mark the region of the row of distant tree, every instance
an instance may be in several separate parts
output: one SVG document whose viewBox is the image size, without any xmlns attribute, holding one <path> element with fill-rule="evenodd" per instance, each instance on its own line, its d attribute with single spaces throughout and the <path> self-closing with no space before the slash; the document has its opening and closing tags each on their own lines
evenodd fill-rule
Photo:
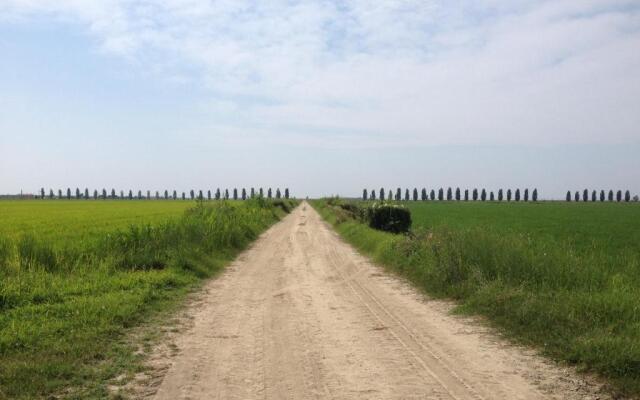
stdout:
<svg viewBox="0 0 640 400">
<path fill-rule="evenodd" d="M 185 200 L 188 198 L 192 200 L 198 199 L 203 200 L 219 200 L 224 199 L 245 200 L 256 196 L 265 197 L 263 187 L 256 191 L 253 187 L 248 191 L 244 188 L 240 190 L 234 188 L 230 194 L 229 188 L 222 191 L 218 188 L 212 195 L 212 190 L 207 190 L 206 193 L 201 190 L 190 190 L 188 194 L 184 192 L 178 193 L 175 189 L 170 193 L 167 189 L 162 193 L 159 191 L 155 191 L 155 196 L 152 197 L 152 192 L 147 189 L 145 197 L 142 190 L 138 190 L 136 194 L 130 189 L 127 194 L 121 190 L 118 195 L 115 189 L 111 189 L 109 194 L 105 188 L 100 192 L 94 189 L 91 195 L 88 187 L 82 191 L 77 187 L 74 194 L 69 187 L 64 194 L 62 189 L 58 189 L 57 194 L 51 188 L 47 194 L 44 188 L 41 188 L 39 197 L 44 200 L 46 198 L 53 199 L 127 199 L 131 200 L 138 199 L 163 199 L 167 200 L 171 199 L 175 200 L 180 199 Z M 266 193 L 266 198 L 274 198 L 278 199 L 283 198 L 288 199 L 290 195 L 288 187 L 285 189 L 283 194 L 278 187 L 274 193 L 271 188 L 267 188 Z"/>
<path fill-rule="evenodd" d="M 578 202 L 582 200 L 584 202 L 588 202 L 589 200 L 593 202 L 599 201 L 603 202 L 605 201 L 614 202 L 614 191 L 610 189 L 608 193 L 605 197 L 605 190 L 601 190 L 598 197 L 597 191 L 592 189 L 591 194 L 588 189 L 584 189 L 582 193 L 582 197 L 580 196 L 580 192 L 576 191 L 572 197 L 572 193 L 569 190 L 566 195 L 566 201 L 569 202 L 573 201 Z M 615 201 L 620 202 L 623 200 L 623 192 L 619 189 L 615 194 Z M 630 191 L 627 189 L 624 193 L 624 201 L 628 202 L 632 200 Z M 633 200 L 638 202 L 638 196 L 635 196 Z"/>
<path fill-rule="evenodd" d="M 503 189 L 499 189 L 496 196 L 493 191 L 487 193 L 486 189 L 474 189 L 470 192 L 467 188 L 463 191 L 459 188 L 453 189 L 450 187 L 446 189 L 441 188 L 436 192 L 433 188 L 429 193 L 424 187 L 419 194 L 417 187 L 411 193 L 409 189 L 404 189 L 404 196 L 401 188 L 397 188 L 395 193 L 391 190 L 385 191 L 384 187 L 378 190 L 380 191 L 363 189 L 362 199 L 367 200 L 377 200 L 416 201 L 420 200 L 425 201 L 429 200 L 450 201 L 454 200 L 459 201 L 479 200 L 484 201 L 502 201 L 506 199 L 506 201 L 538 201 L 538 189 L 533 189 L 530 194 L 529 189 L 525 189 L 521 192 L 519 188 L 514 191 L 507 189 L 505 193 Z M 570 190 L 567 192 L 566 201 L 598 201 L 598 196 L 595 189 L 591 193 L 586 188 L 580 197 L 580 192 L 576 191 L 573 196 Z M 615 195 L 615 200 L 619 202 L 623 201 L 628 202 L 632 200 L 630 190 L 624 191 L 624 198 L 622 190 L 618 190 Z M 614 191 L 611 189 L 605 197 L 605 191 L 601 190 L 599 196 L 600 201 L 614 201 Z M 633 200 L 638 202 L 638 196 L 634 196 Z"/>
<path fill-rule="evenodd" d="M 498 190 L 497 197 L 493 191 L 487 193 L 486 189 L 474 189 L 470 192 L 467 188 L 462 192 L 460 188 L 456 188 L 455 191 L 451 188 L 445 189 L 441 188 L 436 192 L 434 188 L 428 193 L 426 188 L 423 188 L 419 194 L 418 189 L 414 188 L 412 194 L 409 189 L 405 189 L 403 197 L 401 188 L 397 188 L 395 195 L 391 189 L 387 193 L 383 187 L 376 194 L 376 190 L 369 191 L 364 188 L 362 198 L 365 200 L 378 200 L 415 201 L 421 200 L 425 201 L 429 200 L 433 201 L 437 200 L 442 201 L 446 200 L 467 201 L 471 200 L 475 201 L 479 200 L 484 201 L 502 201 L 506 198 L 507 201 L 515 200 L 520 201 L 538 200 L 538 190 L 534 188 L 530 195 L 529 189 L 524 189 L 521 193 L 520 189 L 516 189 L 513 193 L 511 189 L 506 189 L 506 197 L 503 189 Z"/>
</svg>

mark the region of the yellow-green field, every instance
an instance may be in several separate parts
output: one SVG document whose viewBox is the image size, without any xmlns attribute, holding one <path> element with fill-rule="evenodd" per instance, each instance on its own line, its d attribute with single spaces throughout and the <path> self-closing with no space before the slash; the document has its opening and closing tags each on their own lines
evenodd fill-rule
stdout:
<svg viewBox="0 0 640 400">
<path fill-rule="evenodd" d="M 199 203 L 184 201 L 0 201 L 0 399 L 63 398 L 83 399 L 112 397 L 106 386 L 115 376 L 131 376 L 142 367 L 137 349 L 126 339 L 128 330 L 175 306 L 192 287 L 216 272 L 292 206 L 289 201 L 252 200 L 232 202 L 220 201 Z"/>
<path fill-rule="evenodd" d="M 106 200 L 5 200 L 0 202 L 0 236 L 15 238 L 26 233 L 37 235 L 40 239 L 49 239 L 60 242 L 99 235 L 105 231 L 120 228 L 125 228 L 132 224 L 151 223 L 163 221 L 169 218 L 181 216 L 186 209 L 194 205 L 194 201 L 166 200 L 142 200 L 138 201 Z"/>
</svg>

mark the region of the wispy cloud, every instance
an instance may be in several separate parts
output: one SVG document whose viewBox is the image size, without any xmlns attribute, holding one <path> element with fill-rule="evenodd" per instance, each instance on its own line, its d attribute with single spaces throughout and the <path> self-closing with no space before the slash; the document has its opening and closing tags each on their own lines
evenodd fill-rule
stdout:
<svg viewBox="0 0 640 400">
<path fill-rule="evenodd" d="M 451 2 L 443 0 L 367 1 L 297 1 L 113 0 L 93 1 L 71 0 L 5 0 L 0 6 L 0 19 L 28 22 L 36 18 L 56 19 L 62 23 L 81 24 L 105 53 L 130 60 L 142 74 L 151 71 L 170 82 L 194 82 L 209 89 L 212 100 L 202 107 L 221 118 L 219 128 L 229 132 L 252 132 L 246 140 L 260 136 L 271 137 L 280 134 L 301 137 L 300 143 L 366 146 L 469 143 L 622 143 L 638 140 L 640 84 L 640 6 L 637 1 L 621 0 L 508 1 L 492 0 Z"/>
</svg>

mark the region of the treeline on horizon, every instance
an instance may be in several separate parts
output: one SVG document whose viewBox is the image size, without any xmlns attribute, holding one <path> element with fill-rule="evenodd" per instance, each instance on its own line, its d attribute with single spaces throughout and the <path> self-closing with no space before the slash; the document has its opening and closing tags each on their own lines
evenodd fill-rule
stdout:
<svg viewBox="0 0 640 400">
<path fill-rule="evenodd" d="M 289 199 L 290 195 L 289 189 L 285 188 L 283 194 L 278 187 L 274 193 L 271 188 L 268 188 L 265 195 L 263 188 L 256 189 L 251 187 L 248 193 L 245 188 L 239 189 L 235 188 L 230 192 L 228 188 L 223 191 L 219 188 L 212 194 L 212 190 L 207 190 L 206 193 L 201 190 L 190 190 L 187 197 L 187 192 L 180 192 L 180 197 L 177 190 L 164 190 L 163 194 L 159 191 L 155 191 L 155 196 L 152 197 L 152 192 L 147 189 L 145 197 L 142 190 L 138 190 L 136 195 L 131 189 L 127 194 L 122 190 L 117 194 L 115 189 L 111 189 L 109 194 L 105 188 L 100 192 L 94 190 L 91 197 L 88 187 L 82 191 L 78 188 L 75 189 L 75 195 L 72 194 L 71 188 L 68 188 L 64 194 L 62 189 L 58 189 L 57 196 L 53 189 L 50 189 L 48 195 L 42 187 L 38 196 L 30 196 L 40 199 L 104 199 L 117 199 L 140 200 L 144 199 L 169 200 L 186 200 L 187 198 L 191 200 L 244 200 L 258 196 L 261 197 L 280 199 L 282 198 Z"/>
<path fill-rule="evenodd" d="M 484 188 L 480 190 L 474 189 L 470 193 L 469 189 L 465 189 L 463 193 L 460 188 L 453 189 L 450 187 L 446 189 L 446 194 L 444 188 L 439 188 L 437 194 L 434 188 L 428 193 L 426 188 L 422 188 L 419 196 L 418 189 L 414 188 L 411 194 L 409 188 L 405 189 L 403 197 L 401 188 L 397 188 L 395 194 L 390 190 L 386 193 L 384 188 L 379 189 L 377 196 L 375 189 L 370 191 L 363 189 L 362 199 L 364 200 L 397 201 L 436 201 L 453 201 L 479 201 L 502 201 L 506 199 L 506 201 L 538 201 L 539 196 L 537 188 L 532 190 L 531 197 L 528 187 L 521 192 L 519 188 L 512 192 L 511 188 L 506 190 L 506 196 L 503 189 L 499 189 L 496 196 L 493 191 L 488 193 Z M 596 189 L 590 193 L 588 189 L 584 189 L 582 196 L 578 190 L 573 196 L 571 191 L 567 192 L 566 199 L 567 203 L 573 201 L 577 202 L 581 201 L 586 202 L 590 201 L 595 202 L 599 200 Z M 615 200 L 619 202 L 623 201 L 628 202 L 632 200 L 630 191 L 626 190 L 623 197 L 623 190 L 618 190 L 615 195 Z M 605 190 L 601 190 L 599 196 L 601 202 L 607 201 L 614 202 L 614 191 L 609 189 L 608 196 L 605 196 Z M 638 201 L 638 196 L 634 196 L 632 201 Z"/>
</svg>

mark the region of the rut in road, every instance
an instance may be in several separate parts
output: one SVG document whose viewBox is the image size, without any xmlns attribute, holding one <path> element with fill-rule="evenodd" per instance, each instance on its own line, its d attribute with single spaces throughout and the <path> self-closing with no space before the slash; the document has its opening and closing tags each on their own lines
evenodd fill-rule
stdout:
<svg viewBox="0 0 640 400">
<path fill-rule="evenodd" d="M 598 387 L 568 370 L 557 367 L 528 351 L 508 345 L 475 321 L 449 315 L 450 304 L 427 299 L 401 280 L 386 273 L 344 243 L 310 206 L 304 202 L 289 215 L 269 230 L 231 265 L 222 276 L 208 283 L 200 300 L 191 306 L 192 327 L 176 336 L 175 343 L 180 352 L 166 361 L 169 367 L 159 385 L 149 392 L 157 399 L 524 399 L 558 398 L 564 399 L 604 398 Z"/>
</svg>

